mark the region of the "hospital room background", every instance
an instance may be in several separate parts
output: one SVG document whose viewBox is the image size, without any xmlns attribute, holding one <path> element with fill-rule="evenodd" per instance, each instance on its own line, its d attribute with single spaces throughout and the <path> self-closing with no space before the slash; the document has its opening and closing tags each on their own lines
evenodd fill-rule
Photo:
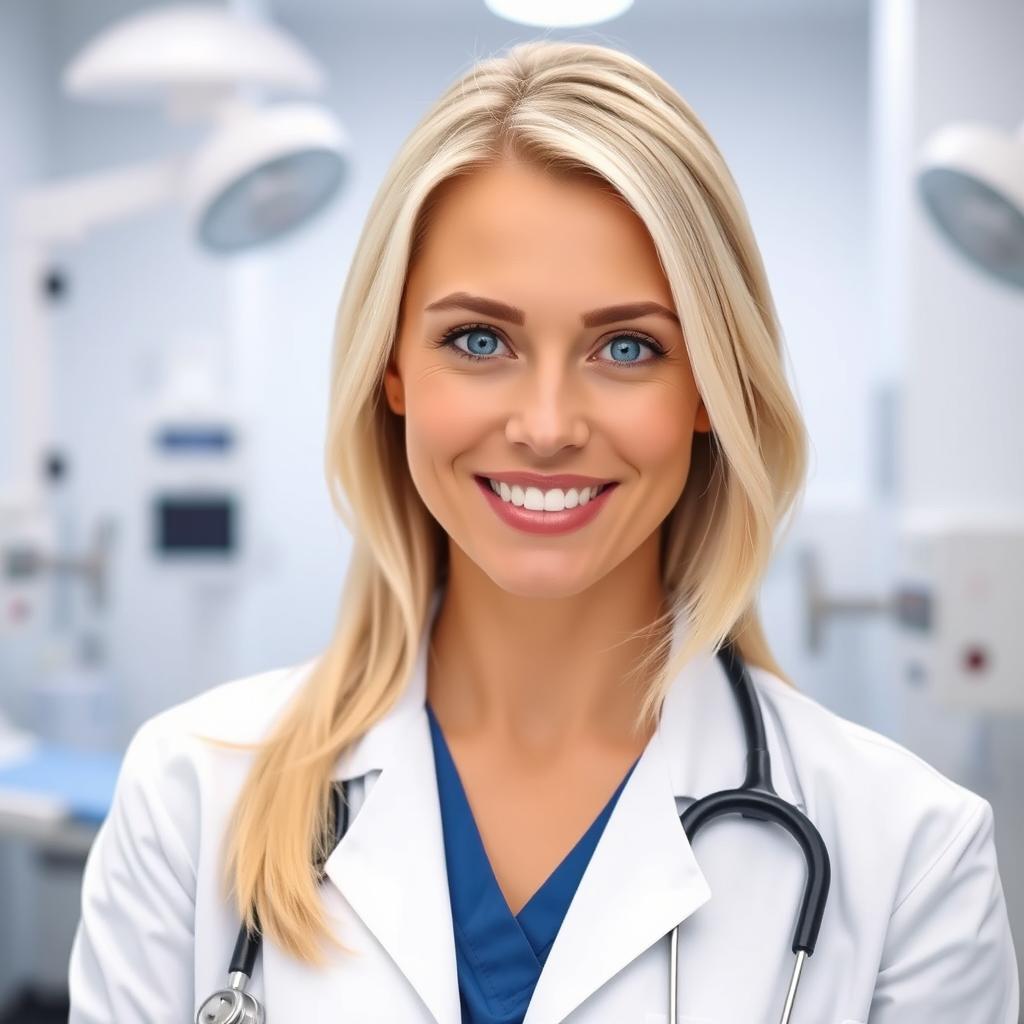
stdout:
<svg viewBox="0 0 1024 1024">
<path fill-rule="evenodd" d="M 813 446 L 806 496 L 765 580 L 760 605 L 778 661 L 803 690 L 841 715 L 890 736 L 993 803 L 999 860 L 1019 956 L 1024 952 L 1024 437 L 1024 6 L 1017 0 L 607 0 L 516 3 L 511 0 L 273 0 L 177 5 L 110 0 L 4 0 L 0 7 L 0 853 L 0 1022 L 66 1020 L 67 968 L 86 852 L 108 806 L 121 752 L 142 720 L 222 681 L 311 658 L 327 642 L 351 544 L 329 503 L 321 467 L 332 324 L 351 252 L 372 196 L 400 142 L 444 87 L 475 60 L 529 37 L 588 40 L 623 49 L 654 67 L 692 104 L 723 151 L 748 208 L 781 316 L 791 375 Z"/>
</svg>

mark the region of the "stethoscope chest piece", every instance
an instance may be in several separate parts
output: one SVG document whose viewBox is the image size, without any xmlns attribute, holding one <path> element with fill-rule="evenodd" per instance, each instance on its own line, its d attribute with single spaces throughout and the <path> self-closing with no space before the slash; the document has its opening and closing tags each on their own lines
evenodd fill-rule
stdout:
<svg viewBox="0 0 1024 1024">
<path fill-rule="evenodd" d="M 197 1013 L 196 1024 L 264 1024 L 264 1011 L 262 1005 L 251 995 L 240 988 L 233 987 L 220 990 L 209 997 L 202 1005 Z M 231 982 L 235 982 L 234 975 Z"/>
</svg>

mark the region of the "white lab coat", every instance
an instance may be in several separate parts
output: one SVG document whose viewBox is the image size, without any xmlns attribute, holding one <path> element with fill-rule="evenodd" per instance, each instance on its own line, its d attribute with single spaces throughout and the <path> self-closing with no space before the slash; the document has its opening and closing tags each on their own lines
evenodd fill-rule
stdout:
<svg viewBox="0 0 1024 1024">
<path fill-rule="evenodd" d="M 523 1024 L 668 1024 L 669 931 L 679 927 L 679 1021 L 708 1024 L 754 1024 L 778 1021 L 794 959 L 790 947 L 805 871 L 799 847 L 779 825 L 734 816 L 718 819 L 689 843 L 678 816 L 698 796 L 742 782 L 745 748 L 740 721 L 721 663 L 710 653 L 692 660 L 674 681 L 659 724 L 613 810 L 540 975 Z M 777 793 L 810 814 L 830 850 L 832 882 L 817 947 L 804 966 L 792 1024 L 1018 1024 L 1018 975 L 994 847 L 991 805 L 887 738 L 835 715 L 765 670 L 750 668 L 763 709 Z M 128 747 L 111 810 L 89 854 L 70 966 L 71 1024 L 185 1024 L 211 992 L 223 986 L 239 922 L 220 894 L 220 841 L 251 755 L 213 749 L 190 734 L 206 732 L 241 741 L 259 738 L 306 676 L 311 662 L 224 683 L 144 722 Z M 399 704 L 336 762 L 335 779 L 354 779 L 351 826 L 327 862 L 322 897 L 332 927 L 359 956 L 334 953 L 326 970 L 303 965 L 266 939 L 249 988 L 266 1006 L 268 1024 L 460 1024 L 460 1004 L 441 823 L 425 701 L 425 632 L 414 675 Z"/>
</svg>

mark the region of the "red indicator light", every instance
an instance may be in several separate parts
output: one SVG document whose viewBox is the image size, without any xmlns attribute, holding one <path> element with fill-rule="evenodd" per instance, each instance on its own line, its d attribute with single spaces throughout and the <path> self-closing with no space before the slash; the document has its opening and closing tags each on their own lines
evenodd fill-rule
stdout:
<svg viewBox="0 0 1024 1024">
<path fill-rule="evenodd" d="M 972 645 L 966 648 L 963 657 L 963 666 L 968 672 L 979 673 L 984 671 L 988 666 L 988 657 L 983 647 Z"/>
</svg>

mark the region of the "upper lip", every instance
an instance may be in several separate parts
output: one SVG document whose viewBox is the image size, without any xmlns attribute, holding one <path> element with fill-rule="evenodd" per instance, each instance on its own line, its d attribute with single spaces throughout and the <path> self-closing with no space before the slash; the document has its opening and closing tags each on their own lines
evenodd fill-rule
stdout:
<svg viewBox="0 0 1024 1024">
<path fill-rule="evenodd" d="M 574 474 L 545 475 L 527 472 L 500 472 L 479 474 L 493 480 L 506 483 L 510 485 L 533 486 L 541 489 L 594 487 L 604 484 L 616 483 L 615 481 Z"/>
</svg>

